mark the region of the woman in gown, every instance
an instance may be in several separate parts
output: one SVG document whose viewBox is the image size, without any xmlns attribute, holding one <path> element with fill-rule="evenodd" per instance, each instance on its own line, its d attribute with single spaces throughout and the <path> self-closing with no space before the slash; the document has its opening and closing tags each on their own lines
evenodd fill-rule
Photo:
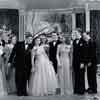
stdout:
<svg viewBox="0 0 100 100">
<path fill-rule="evenodd" d="M 6 46 L 8 47 L 8 51 L 10 52 L 7 54 L 7 52 L 6 52 L 6 55 L 5 55 L 7 59 L 6 63 L 7 62 L 7 67 L 9 68 L 7 69 L 7 82 L 8 82 L 8 92 L 9 94 L 13 94 L 16 93 L 16 85 L 15 85 L 15 69 L 13 65 L 14 62 L 12 62 L 11 66 L 8 66 L 8 60 L 9 60 L 10 55 L 15 44 L 16 44 L 17 39 L 16 36 L 14 36 L 11 38 L 11 43 Z M 6 51 L 7 51 L 7 50 Z"/>
<path fill-rule="evenodd" d="M 7 95 L 7 91 L 6 80 L 5 72 L 4 63 L 3 57 L 4 51 L 3 53 L 3 48 L 2 43 L 0 38 L 0 96 L 4 96 Z"/>
<path fill-rule="evenodd" d="M 65 95 L 68 94 L 69 95 L 73 93 L 72 80 L 72 76 L 71 61 L 71 54 L 70 56 L 71 52 L 71 47 L 70 43 L 68 43 L 69 40 L 68 40 L 69 39 L 65 39 L 64 35 L 62 38 L 62 42 L 59 46 L 58 44 L 57 54 L 58 68 L 58 76 L 59 86 L 61 90 L 61 95 Z M 67 40 L 67 42 L 66 44 L 66 40 Z"/>
<path fill-rule="evenodd" d="M 45 54 L 44 45 L 39 46 L 40 42 L 40 39 L 38 38 L 36 39 L 35 40 L 35 45 L 32 50 L 32 67 L 30 80 L 29 85 L 28 94 L 32 96 L 42 96 L 46 95 L 53 94 L 56 92 L 56 88 L 58 87 L 56 76 L 51 62 L 50 62 L 48 57 L 46 53 Z"/>
</svg>

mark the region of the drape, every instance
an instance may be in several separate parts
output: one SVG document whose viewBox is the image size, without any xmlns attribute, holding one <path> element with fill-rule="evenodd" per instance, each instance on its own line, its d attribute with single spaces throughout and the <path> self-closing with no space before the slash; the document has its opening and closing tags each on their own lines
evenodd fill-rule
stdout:
<svg viewBox="0 0 100 100">
<path fill-rule="evenodd" d="M 98 10 L 91 10 L 90 13 L 90 29 L 92 33 L 93 37 L 94 38 L 96 42 L 96 45 L 97 49 L 96 47 L 97 54 L 96 52 L 97 56 L 97 63 L 99 63 L 100 65 L 100 11 Z"/>
<path fill-rule="evenodd" d="M 86 27 L 85 29 L 86 25 L 85 18 L 85 13 L 77 13 L 76 16 L 76 28 L 78 28 L 82 29 L 83 32 L 86 31 Z"/>
<path fill-rule="evenodd" d="M 61 33 L 59 32 L 70 33 L 71 33 L 72 29 L 72 17 L 70 13 L 68 13 L 61 11 L 63 12 L 59 11 L 61 12 L 57 11 L 48 11 L 50 10 L 44 11 L 34 11 L 36 10 L 27 12 L 26 19 L 26 31 L 27 33 L 31 33 L 32 35 L 41 33 L 46 32 L 44 33 L 49 33 L 53 31 Z"/>
</svg>

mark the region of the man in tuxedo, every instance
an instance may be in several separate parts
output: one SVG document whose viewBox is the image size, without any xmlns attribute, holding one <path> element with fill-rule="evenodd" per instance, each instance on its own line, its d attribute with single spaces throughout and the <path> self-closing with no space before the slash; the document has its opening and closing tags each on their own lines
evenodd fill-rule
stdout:
<svg viewBox="0 0 100 100">
<path fill-rule="evenodd" d="M 58 37 L 57 33 L 53 32 L 55 33 L 52 33 L 52 37 L 53 41 L 49 43 L 49 57 L 50 61 L 52 61 L 54 68 L 54 69 L 57 74 L 57 61 L 56 57 L 57 51 L 57 47 L 60 43 L 59 39 L 58 41 Z"/>
<path fill-rule="evenodd" d="M 25 97 L 27 95 L 26 90 L 26 82 L 27 84 L 26 74 L 25 59 L 25 46 L 24 41 L 20 42 L 18 41 L 15 45 L 10 56 L 8 66 L 11 66 L 12 62 L 15 68 L 15 80 L 17 92 L 17 95 L 20 96 L 24 95 Z"/>
<path fill-rule="evenodd" d="M 74 41 L 73 42 L 73 71 L 74 77 L 73 75 L 74 79 L 74 94 L 84 94 L 85 90 L 85 85 L 84 74 L 85 70 L 84 72 L 84 67 L 81 65 L 80 60 L 80 52 L 82 43 L 81 42 L 81 34 L 82 34 L 81 30 L 76 30 L 75 33 L 75 37 L 76 37 Z"/>
<path fill-rule="evenodd" d="M 80 59 L 81 65 L 82 63 L 85 68 L 86 66 L 87 72 L 88 85 L 89 87 L 87 91 L 89 93 L 97 93 L 97 87 L 96 72 L 96 68 L 97 70 L 96 65 L 96 45 L 95 41 L 91 39 L 90 34 L 90 32 L 85 32 L 83 33 L 83 37 L 82 44 L 83 44 L 80 51 L 81 58 L 80 56 L 81 61 Z"/>
<path fill-rule="evenodd" d="M 27 45 L 26 43 L 25 56 L 25 65 L 27 69 L 27 81 L 29 82 L 31 71 L 32 66 L 31 57 L 32 43 L 33 39 L 31 35 L 30 35 L 26 38 L 28 38 Z"/>
</svg>

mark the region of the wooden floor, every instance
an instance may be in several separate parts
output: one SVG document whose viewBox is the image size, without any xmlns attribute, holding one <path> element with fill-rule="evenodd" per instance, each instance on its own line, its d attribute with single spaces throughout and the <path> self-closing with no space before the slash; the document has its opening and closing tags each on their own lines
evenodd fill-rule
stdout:
<svg viewBox="0 0 100 100">
<path fill-rule="evenodd" d="M 30 97 L 30 96 L 24 97 L 24 96 L 18 97 L 18 96 L 12 96 L 11 94 L 10 96 L 4 96 L 4 97 L 0 97 L 0 100 L 100 100 L 100 75 L 97 75 L 97 84 L 98 84 L 98 94 L 94 95 L 85 94 L 86 95 L 80 96 L 80 95 L 66 95 L 66 96 L 59 96 L 59 95 L 55 95 L 55 96 L 44 96 L 44 97 Z M 86 82 L 86 84 L 88 83 Z M 96 97 L 96 98 L 95 98 Z M 97 98 L 97 99 L 96 99 Z"/>
<path fill-rule="evenodd" d="M 74 95 L 68 96 L 51 96 L 37 97 L 24 97 L 10 96 L 0 97 L 0 100 L 100 100 L 100 95 L 99 97 L 100 94 L 96 95 L 90 95 L 78 96 Z M 97 98 L 99 99 L 95 99 L 95 97 Z"/>
<path fill-rule="evenodd" d="M 0 97 L 0 100 L 100 100 L 100 76 L 97 78 L 98 82 L 98 94 L 94 95 L 92 95 L 86 94 L 82 96 L 78 95 L 70 95 L 62 96 L 58 95 L 48 96 L 38 97 L 34 97 L 26 96 L 28 97 L 20 96 L 20 97 L 12 95 L 8 96 L 4 96 Z M 96 97 L 96 98 L 95 99 L 95 97 Z M 96 99 L 97 98 L 99 99 Z"/>
</svg>

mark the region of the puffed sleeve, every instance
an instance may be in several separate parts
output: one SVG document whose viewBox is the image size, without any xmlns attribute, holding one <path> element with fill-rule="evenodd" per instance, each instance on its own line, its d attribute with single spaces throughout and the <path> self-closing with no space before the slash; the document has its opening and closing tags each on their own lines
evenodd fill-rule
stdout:
<svg viewBox="0 0 100 100">
<path fill-rule="evenodd" d="M 34 60 L 35 56 L 35 52 L 34 47 L 31 52 L 31 58 L 32 56 L 31 60 L 32 59 L 31 63 L 32 61 L 32 67 L 31 72 L 34 72 L 35 70 L 35 64 Z"/>
</svg>

